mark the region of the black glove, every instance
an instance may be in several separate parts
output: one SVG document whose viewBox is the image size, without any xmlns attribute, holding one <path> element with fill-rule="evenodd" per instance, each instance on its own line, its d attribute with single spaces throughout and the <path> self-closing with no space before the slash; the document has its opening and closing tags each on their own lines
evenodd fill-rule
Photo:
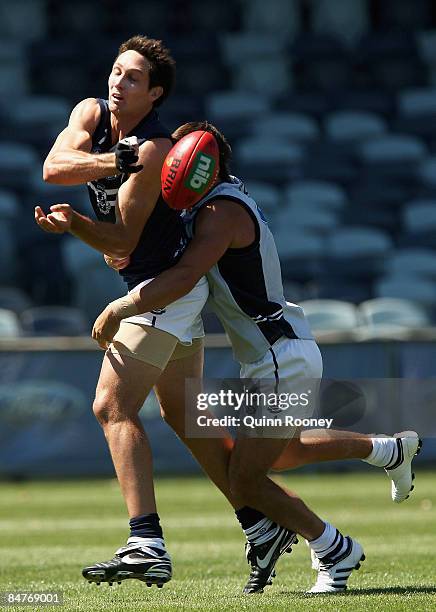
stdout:
<svg viewBox="0 0 436 612">
<path fill-rule="evenodd" d="M 122 173 L 130 174 L 139 172 L 143 169 L 143 165 L 135 165 L 139 158 L 137 145 L 130 144 L 127 142 L 121 141 L 117 143 L 114 149 L 116 160 L 116 168 Z"/>
</svg>

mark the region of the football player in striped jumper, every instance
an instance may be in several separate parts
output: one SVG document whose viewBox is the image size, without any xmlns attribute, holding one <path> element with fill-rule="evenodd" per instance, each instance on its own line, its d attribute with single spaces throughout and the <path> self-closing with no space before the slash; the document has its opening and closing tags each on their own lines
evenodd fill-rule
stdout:
<svg viewBox="0 0 436 612">
<path fill-rule="evenodd" d="M 183 224 L 178 213 L 168 208 L 161 198 L 160 176 L 163 160 L 172 146 L 171 134 L 161 122 L 156 109 L 171 92 L 175 73 L 175 62 L 161 41 L 138 35 L 121 44 L 108 79 L 109 100 L 89 98 L 82 101 L 74 108 L 67 127 L 58 136 L 44 164 L 43 176 L 47 182 L 64 185 L 87 184 L 96 220 L 80 214 L 67 204 L 54 204 L 46 215 L 40 206 L 35 207 L 35 219 L 42 230 L 55 233 L 68 232 L 103 254 L 109 264 L 114 260 L 123 262 L 121 273 L 130 291 L 135 291 L 178 261 L 187 243 Z M 116 472 L 130 517 L 130 537 L 109 562 L 98 563 L 83 569 L 84 578 L 99 583 L 135 578 L 160 586 L 171 578 L 171 561 L 165 547 L 154 495 L 151 450 L 138 414 L 146 398 L 170 360 L 176 359 L 182 366 L 186 356 L 201 349 L 203 332 L 200 312 L 208 296 L 207 280 L 202 278 L 187 296 L 163 309 L 140 313 L 124 322 L 111 348 L 104 356 L 93 408 L 107 440 Z"/>
<path fill-rule="evenodd" d="M 273 238 L 261 210 L 245 189 L 241 181 L 230 175 L 228 166 L 231 150 L 223 135 L 206 121 L 183 125 L 173 135 L 175 141 L 196 130 L 210 131 L 216 137 L 220 151 L 220 172 L 217 182 L 186 215 L 190 244 L 179 262 L 129 298 L 131 307 L 140 311 L 154 307 L 163 307 L 188 291 L 206 273 L 210 288 L 210 300 L 230 339 L 236 359 L 241 363 L 241 378 L 282 380 L 292 385 L 307 379 L 320 379 L 322 375 L 322 359 L 301 308 L 284 300 L 279 261 Z M 338 437 L 294 436 L 292 432 L 280 438 L 254 437 L 238 437 L 230 454 L 226 483 L 217 484 L 234 505 L 237 517 L 247 537 L 247 557 L 251 565 L 251 574 L 244 591 L 250 593 L 262 591 L 274 575 L 274 566 L 280 555 L 291 548 L 297 532 L 307 540 L 314 557 L 319 577 L 309 593 L 335 593 L 345 590 L 352 570 L 357 569 L 364 558 L 362 546 L 354 539 L 343 535 L 334 527 L 314 514 L 295 493 L 287 492 L 267 477 L 268 471 L 275 466 L 284 467 L 323 460 L 357 458 L 386 469 L 391 478 L 394 501 L 404 501 L 412 488 L 411 461 L 421 445 L 417 433 L 396 437 L 373 438 L 359 434 L 338 432 Z M 125 301 L 116 300 L 106 308 L 94 324 L 93 336 L 103 348 L 110 343 L 122 320 Z M 191 443 L 184 433 L 184 414 L 180 411 L 179 422 L 172 420 L 171 424 L 186 444 Z M 184 392 L 173 387 L 174 401 Z M 218 479 L 206 468 L 209 476 L 217 483 Z M 212 454 L 214 440 L 208 440 Z M 196 457 L 203 464 L 204 457 Z"/>
</svg>

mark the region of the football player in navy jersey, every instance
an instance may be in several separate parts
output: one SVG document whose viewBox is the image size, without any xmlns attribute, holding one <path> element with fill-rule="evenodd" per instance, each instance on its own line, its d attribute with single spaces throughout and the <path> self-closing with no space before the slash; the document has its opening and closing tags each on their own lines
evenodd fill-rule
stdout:
<svg viewBox="0 0 436 612">
<path fill-rule="evenodd" d="M 211 289 L 211 302 L 230 338 L 236 359 L 241 363 L 241 378 L 282 380 L 293 390 L 304 382 L 322 378 L 321 356 L 300 307 L 284 300 L 278 256 L 272 235 L 256 203 L 245 190 L 242 182 L 228 173 L 230 149 L 223 135 L 207 122 L 185 124 L 173 134 L 175 141 L 194 131 L 205 130 L 214 134 L 220 148 L 220 175 L 216 183 L 197 203 L 187 217 L 188 233 L 192 240 L 179 262 L 126 300 L 134 311 L 165 306 L 190 290 L 205 273 Z M 405 500 L 412 487 L 411 461 L 421 445 L 417 434 L 378 438 L 345 432 L 325 438 L 315 433 L 301 440 L 293 428 L 284 429 L 272 437 L 266 428 L 258 437 L 238 437 L 228 459 L 227 481 L 214 480 L 232 501 L 248 542 L 247 555 L 252 567 L 250 578 L 245 588 L 246 593 L 260 592 L 270 582 L 278 556 L 292 547 L 296 531 L 308 540 L 318 569 L 318 578 L 310 593 L 336 593 L 346 589 L 348 577 L 364 557 L 361 545 L 318 517 L 293 493 L 287 492 L 268 478 L 268 471 L 278 463 L 282 468 L 286 463 L 281 456 L 286 451 L 296 464 L 332 459 L 360 458 L 373 465 L 385 468 L 392 481 L 392 500 L 399 502 Z M 109 345 L 122 320 L 126 302 L 124 298 L 111 303 L 94 323 L 93 336 L 103 348 Z M 191 441 L 184 434 L 184 411 L 171 409 L 171 424 L 186 444 Z M 176 405 L 183 396 L 184 387 L 177 388 L 178 379 L 173 379 L 172 400 Z M 214 453 L 215 439 L 209 438 L 210 454 Z M 204 468 L 203 457 L 196 456 Z M 164 411 L 167 402 L 160 402 Z M 211 470 L 206 468 L 209 476 L 213 478 Z"/>
<path fill-rule="evenodd" d="M 35 209 L 35 220 L 44 231 L 55 233 L 67 232 L 104 254 L 107 263 L 123 262 L 121 273 L 130 291 L 135 291 L 178 261 L 186 245 L 184 229 L 178 213 L 169 209 L 162 200 L 160 178 L 162 164 L 172 145 L 170 133 L 160 121 L 156 109 L 169 94 L 174 80 L 175 64 L 169 52 L 160 41 L 137 35 L 121 45 L 108 80 L 109 100 L 87 98 L 73 109 L 68 125 L 58 136 L 44 163 L 43 176 L 47 182 L 63 185 L 88 184 L 90 198 L 96 219 L 79 214 L 69 204 L 54 204 L 46 214 L 39 205 Z M 151 450 L 138 413 L 153 386 L 158 385 L 161 373 L 172 359 L 184 375 L 198 376 L 197 365 L 190 371 L 190 356 L 201 351 L 203 332 L 200 313 L 209 293 L 206 279 L 200 279 L 194 290 L 175 303 L 163 309 L 140 313 L 125 322 L 104 357 L 93 408 L 105 434 L 130 518 L 130 536 L 126 545 L 119 549 L 112 560 L 84 568 L 83 574 L 89 581 L 110 583 L 132 577 L 160 586 L 171 578 L 171 561 L 165 547 L 154 495 Z"/>
</svg>

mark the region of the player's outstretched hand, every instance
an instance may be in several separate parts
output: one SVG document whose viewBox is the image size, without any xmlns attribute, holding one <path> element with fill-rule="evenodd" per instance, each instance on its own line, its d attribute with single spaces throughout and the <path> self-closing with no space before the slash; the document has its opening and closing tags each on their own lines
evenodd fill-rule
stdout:
<svg viewBox="0 0 436 612">
<path fill-rule="evenodd" d="M 127 138 L 117 143 L 114 149 L 117 170 L 122 173 L 130 174 L 139 172 L 143 169 L 143 165 L 135 165 L 139 158 L 139 147 L 136 140 L 134 141 Z"/>
<path fill-rule="evenodd" d="M 97 318 L 92 329 L 92 338 L 98 343 L 101 348 L 105 350 L 108 348 L 119 328 L 121 320 L 113 311 L 110 303 Z"/>
<path fill-rule="evenodd" d="M 130 262 L 130 256 L 129 256 L 122 258 L 114 258 L 109 256 L 105 254 L 104 259 L 107 265 L 113 269 L 117 271 L 121 270 L 128 266 Z"/>
<path fill-rule="evenodd" d="M 71 227 L 73 212 L 72 207 L 68 204 L 57 204 L 50 207 L 51 212 L 47 215 L 44 212 L 40 206 L 36 206 L 34 214 L 36 223 L 38 224 L 40 228 L 47 232 L 61 234 L 68 231 Z"/>
</svg>

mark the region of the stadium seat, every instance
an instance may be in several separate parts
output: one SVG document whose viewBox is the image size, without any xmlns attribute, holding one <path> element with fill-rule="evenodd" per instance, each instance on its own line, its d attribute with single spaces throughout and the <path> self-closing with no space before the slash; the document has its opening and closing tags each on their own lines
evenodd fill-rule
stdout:
<svg viewBox="0 0 436 612">
<path fill-rule="evenodd" d="M 0 286 L 0 308 L 12 311 L 19 315 L 22 312 L 32 306 L 32 302 L 26 293 L 17 287 L 11 286 Z"/>
<path fill-rule="evenodd" d="M 418 51 L 421 59 L 426 63 L 431 64 L 436 62 L 436 28 L 431 30 L 427 30 L 421 31 L 417 33 L 417 41 Z"/>
<path fill-rule="evenodd" d="M 75 307 L 80 309 L 86 317 L 88 324 L 92 325 L 96 318 L 109 302 L 120 297 L 126 293 L 126 287 L 120 275 L 106 265 L 101 257 L 100 261 L 93 263 L 88 263 L 80 276 L 76 276 L 74 280 L 72 302 Z"/>
<path fill-rule="evenodd" d="M 291 52 L 296 80 L 300 89 L 307 92 L 321 90 L 330 94 L 338 89 L 347 89 L 351 84 L 351 59 L 345 46 L 337 37 L 326 35 L 305 33 L 299 36 L 291 46 Z M 301 109 L 308 112 L 309 109 Z"/>
<path fill-rule="evenodd" d="M 350 197 L 353 205 L 359 208 L 374 208 L 379 210 L 398 209 L 408 200 L 413 192 L 409 185 L 405 184 L 401 181 L 393 181 L 388 177 L 368 173 L 366 177 L 362 171 L 357 176 L 357 180 L 350 186 Z"/>
<path fill-rule="evenodd" d="M 411 233 L 416 233 L 430 231 L 436 231 L 436 200 L 416 200 L 407 203 L 403 210 L 403 222 L 405 230 Z"/>
<path fill-rule="evenodd" d="M 37 172 L 40 173 L 41 163 L 39 157 L 33 148 L 24 144 L 20 144 L 13 142 L 8 142 L 2 141 L 0 144 L 0 182 L 3 188 L 10 188 L 17 192 L 21 193 L 25 192 L 29 185 L 31 185 L 33 175 Z"/>
<path fill-rule="evenodd" d="M 274 106 L 277 111 L 283 112 L 302 113 L 313 116 L 314 118 L 319 119 L 329 110 L 329 104 L 327 99 L 323 92 L 307 92 L 295 90 L 292 94 L 286 93 L 278 97 L 275 102 Z"/>
<path fill-rule="evenodd" d="M 2 220 L 6 219 L 12 221 L 16 219 L 20 214 L 20 207 L 18 199 L 15 194 L 11 191 L 4 190 L 0 190 L 0 216 Z"/>
<path fill-rule="evenodd" d="M 436 116 L 436 88 L 422 88 L 420 89 L 411 89 L 400 92 L 398 96 L 398 109 L 400 114 L 404 116 L 417 116 L 421 115 Z"/>
<path fill-rule="evenodd" d="M 20 0 L 20 3 L 13 0 L 3 0 L 0 4 L 0 34 L 3 41 L 6 36 L 13 40 L 23 42 L 27 42 L 33 40 L 43 38 L 47 32 L 47 19 L 48 13 L 45 0 Z"/>
<path fill-rule="evenodd" d="M 431 143 L 432 139 L 436 139 L 436 88 L 422 88 L 420 89 L 411 89 L 400 92 L 398 99 L 399 114 L 393 123 L 393 129 L 396 131 L 410 134 L 414 134 L 424 139 L 427 143 Z"/>
<path fill-rule="evenodd" d="M 345 146 L 343 142 L 324 141 L 307 145 L 306 154 L 306 162 L 303 166 L 302 173 L 302 177 L 306 180 L 324 181 L 337 183 L 342 187 L 350 187 L 356 179 L 357 175 L 357 167 L 354 157 L 354 153 L 351 147 Z"/>
<path fill-rule="evenodd" d="M 379 298 L 371 300 L 365 301 L 358 306 L 358 311 L 363 323 L 367 326 L 375 327 L 389 325 L 393 325 L 416 328 L 418 327 L 429 326 L 431 322 L 427 312 L 418 304 L 412 301 L 403 299 L 387 298 Z"/>
<path fill-rule="evenodd" d="M 232 69 L 232 79 L 235 89 L 269 96 L 273 99 L 280 95 L 293 89 L 293 78 L 292 69 L 287 57 L 281 56 L 248 60 L 243 64 L 238 65 Z"/>
<path fill-rule="evenodd" d="M 318 125 L 315 120 L 311 117 L 302 113 L 295 113 L 277 112 L 264 116 L 253 122 L 253 135 L 262 137 L 278 136 L 284 138 L 289 138 L 291 142 L 312 142 L 317 140 L 320 136 Z"/>
<path fill-rule="evenodd" d="M 177 70 L 177 89 L 180 94 L 193 94 L 199 96 L 203 96 L 204 92 L 213 90 L 215 88 L 220 88 L 224 89 L 230 85 L 227 72 L 217 59 L 212 63 L 207 59 L 195 59 L 185 60 L 183 64 Z"/>
<path fill-rule="evenodd" d="M 67 336 L 88 335 L 90 331 L 89 325 L 85 317 L 81 311 L 77 309 L 69 307 L 53 306 L 47 306 L 43 307 L 36 307 L 28 309 L 21 313 L 21 321 L 24 335 L 41 336 Z"/>
<path fill-rule="evenodd" d="M 392 236 L 396 236 L 401 222 L 400 214 L 394 207 L 385 207 L 382 205 L 377 205 L 377 201 L 367 201 L 364 205 L 352 204 L 342 211 L 340 218 L 342 224 L 346 226 L 365 225 L 372 228 L 380 229 L 388 233 Z M 397 205 L 402 204 L 399 201 Z"/>
<path fill-rule="evenodd" d="M 356 61 L 360 71 L 367 75 L 366 85 L 390 92 L 395 92 L 405 88 L 424 85 L 426 80 L 426 70 L 418 55 L 416 41 L 413 33 L 409 29 L 407 32 L 391 31 L 372 32 L 362 38 L 356 50 Z"/>
<path fill-rule="evenodd" d="M 333 113 L 326 117 L 324 124 L 324 128 L 326 136 L 333 141 L 345 142 L 356 142 L 382 135 L 387 132 L 387 124 L 385 120 L 374 113 L 353 111 L 339 111 Z"/>
<path fill-rule="evenodd" d="M 324 239 L 315 233 L 302 229 L 298 232 L 290 229 L 289 225 L 283 226 L 277 228 L 274 235 L 282 266 L 282 273 L 285 280 L 301 282 L 305 282 L 314 278 L 319 274 L 320 264 L 325 252 L 325 246 Z"/>
<path fill-rule="evenodd" d="M 267 97 L 258 96 L 254 96 L 249 93 L 238 92 L 234 91 L 223 91 L 210 94 L 206 99 L 206 114 L 212 121 L 232 118 L 237 120 L 250 119 L 263 116 L 269 111 L 270 103 Z"/>
<path fill-rule="evenodd" d="M 394 97 L 387 92 L 377 89 L 361 88 L 363 89 L 355 89 L 339 90 L 336 94 L 332 94 L 332 101 L 331 106 L 336 111 L 356 111 L 373 113 L 386 119 L 390 119 L 394 110 Z"/>
<path fill-rule="evenodd" d="M 349 302 L 357 304 L 372 297 L 372 279 L 355 277 L 348 272 L 341 276 L 337 272 L 331 276 L 322 269 L 317 277 L 311 285 L 311 297 L 319 299 L 331 299 Z"/>
<path fill-rule="evenodd" d="M 394 276 L 398 276 L 402 274 L 419 277 L 436 279 L 436 253 L 434 250 L 422 248 L 407 248 L 405 249 L 397 249 L 386 262 L 385 271 L 388 275 Z"/>
<path fill-rule="evenodd" d="M 57 96 L 61 93 L 73 103 L 78 102 L 82 99 L 89 96 L 92 75 L 90 70 L 83 70 L 84 62 L 88 66 L 93 53 L 89 49 L 88 42 L 70 32 L 67 38 L 61 26 L 61 36 L 55 38 L 38 40 L 27 46 L 26 51 L 26 64 L 28 68 L 28 77 L 30 89 L 32 93 L 46 96 L 51 94 Z M 102 91 L 102 95 L 106 95 L 104 90 L 95 89 L 95 91 Z M 92 91 L 96 85 L 92 82 Z"/>
<path fill-rule="evenodd" d="M 65 126 L 67 124 L 69 115 L 71 111 L 71 104 L 64 98 L 52 96 L 28 96 L 23 98 L 16 100 L 14 104 L 10 109 L 11 117 L 18 122 L 28 124 L 38 123 L 42 122 L 47 124 L 53 122 L 59 125 Z"/>
<path fill-rule="evenodd" d="M 236 173 L 247 179 L 251 178 L 255 179 L 282 183 L 291 179 L 295 176 L 299 174 L 299 168 L 304 158 L 304 150 L 300 145 L 288 143 L 286 140 L 272 137 L 267 140 L 266 138 L 252 137 L 253 138 L 240 139 L 234 148 L 234 165 Z"/>
<path fill-rule="evenodd" d="M 277 213 L 275 220 L 276 226 L 292 225 L 293 230 L 303 229 L 321 236 L 327 236 L 338 224 L 338 220 L 337 216 L 334 212 L 314 207 L 314 208 L 291 204 L 284 210 Z"/>
<path fill-rule="evenodd" d="M 164 123 L 173 131 L 179 126 L 189 121 L 194 121 L 201 117 L 205 116 L 203 101 L 198 95 L 194 95 L 187 93 L 182 94 L 178 92 L 168 98 L 159 113 L 160 116 Z"/>
<path fill-rule="evenodd" d="M 411 181 L 412 185 L 417 179 L 419 164 L 426 157 L 427 151 L 426 147 L 423 141 L 417 137 L 409 135 L 392 134 L 369 140 L 360 145 L 358 150 L 359 158 L 364 167 L 365 176 L 369 175 L 393 178 L 403 181 Z"/>
<path fill-rule="evenodd" d="M 354 226 L 356 227 L 341 227 L 332 231 L 326 241 L 326 254 L 323 264 L 323 271 L 325 275 L 343 277 L 372 279 L 382 272 L 385 258 L 390 255 L 393 245 L 389 235 L 379 229 Z"/>
<path fill-rule="evenodd" d="M 412 275 L 407 276 L 403 274 L 384 277 L 374 284 L 374 295 L 377 297 L 388 297 L 405 299 L 417 302 L 424 307 L 430 310 L 436 307 L 436 282 L 426 279 L 418 278 Z"/>
<path fill-rule="evenodd" d="M 0 338 L 16 337 L 21 335 L 21 328 L 20 323 L 18 317 L 16 313 L 10 310 L 0 308 Z"/>
<path fill-rule="evenodd" d="M 276 215 L 282 205 L 282 195 L 280 189 L 266 182 L 251 180 L 245 183 L 245 187 L 261 209 L 266 213 Z"/>
<path fill-rule="evenodd" d="M 234 67 L 256 59 L 275 59 L 281 56 L 284 50 L 284 42 L 273 33 L 265 33 L 261 34 L 248 31 L 242 32 L 228 32 L 222 35 L 220 39 L 221 51 L 222 58 L 225 64 L 233 69 Z"/>
<path fill-rule="evenodd" d="M 0 41 L 0 92 L 2 95 L 2 103 L 0 106 L 4 105 L 5 97 L 10 89 L 10 84 L 13 83 L 15 96 L 24 95 L 27 93 L 29 86 L 25 60 L 25 51 L 24 46 L 16 41 L 6 40 L 2 37 Z"/>
<path fill-rule="evenodd" d="M 284 138 L 270 136 L 269 138 L 254 137 L 245 139 L 239 141 L 235 148 L 235 156 L 243 162 L 247 163 L 251 162 L 289 164 L 300 162 L 304 154 L 302 147 L 297 144 L 290 144 Z"/>
<path fill-rule="evenodd" d="M 88 265 L 92 267 L 100 263 L 104 264 L 103 255 L 83 242 L 74 238 L 67 238 L 61 242 L 62 254 L 65 264 L 66 269 L 71 276 L 79 278 L 83 271 L 87 269 Z"/>
<path fill-rule="evenodd" d="M 433 157 L 428 157 L 422 161 L 419 167 L 418 172 L 421 179 L 424 185 L 430 188 L 436 188 L 436 156 L 431 156 Z"/>
<path fill-rule="evenodd" d="M 47 212 L 51 204 L 58 203 L 68 203 L 77 211 L 88 216 L 92 216 L 93 214 L 86 187 L 84 185 L 68 186 L 51 184 L 43 181 L 42 172 L 33 176 L 31 189 L 23 196 L 23 203 L 31 210 L 37 204 L 41 205 L 43 209 Z"/>
<path fill-rule="evenodd" d="M 19 250 L 16 239 L 15 228 L 17 225 L 17 220 L 13 221 L 10 219 L 6 218 L 0 221 L 0 260 L 2 264 L 0 267 L 0 284 L 12 284 L 18 282 L 20 266 L 22 263 L 22 259 L 19 255 Z"/>
<path fill-rule="evenodd" d="M 308 181 L 295 181 L 287 186 L 285 192 L 285 201 L 288 205 L 313 208 L 318 208 L 323 210 L 336 211 L 343 209 L 346 203 L 346 196 L 345 192 L 339 185 L 323 181 Z"/>
<path fill-rule="evenodd" d="M 372 256 L 385 256 L 392 249 L 392 243 L 388 235 L 381 231 L 372 228 L 362 227 L 344 227 L 338 228 L 330 238 L 327 245 L 329 255 L 337 257 Z"/>
<path fill-rule="evenodd" d="M 436 29 L 418 32 L 417 33 L 417 40 L 419 56 L 421 60 L 427 67 L 429 74 L 429 81 L 433 86 L 436 85 Z"/>
<path fill-rule="evenodd" d="M 276 38 L 280 40 L 289 41 L 299 32 L 301 24 L 301 7 L 298 0 L 270 0 L 267 5 L 263 0 L 249 0 L 243 3 L 243 11 L 242 20 L 245 31 L 256 33 L 262 33 L 269 32 Z"/>
<path fill-rule="evenodd" d="M 355 0 L 351 3 L 347 0 L 309 0 L 309 4 L 312 16 L 311 23 L 313 31 L 324 34 L 331 34 L 341 39 L 348 44 L 352 44 L 356 40 L 361 37 L 368 28 L 369 17 L 368 12 L 368 5 L 366 0 Z"/>
<path fill-rule="evenodd" d="M 349 302 L 344 301 L 323 299 L 324 300 L 307 300 L 300 303 L 309 322 L 310 326 L 313 331 L 319 331 L 354 330 L 359 324 L 359 318 L 357 309 L 355 305 Z"/>
<path fill-rule="evenodd" d="M 301 285 L 295 282 L 284 280 L 283 283 L 283 291 L 286 301 L 293 303 L 300 303 L 304 296 L 304 291 Z"/>
</svg>

